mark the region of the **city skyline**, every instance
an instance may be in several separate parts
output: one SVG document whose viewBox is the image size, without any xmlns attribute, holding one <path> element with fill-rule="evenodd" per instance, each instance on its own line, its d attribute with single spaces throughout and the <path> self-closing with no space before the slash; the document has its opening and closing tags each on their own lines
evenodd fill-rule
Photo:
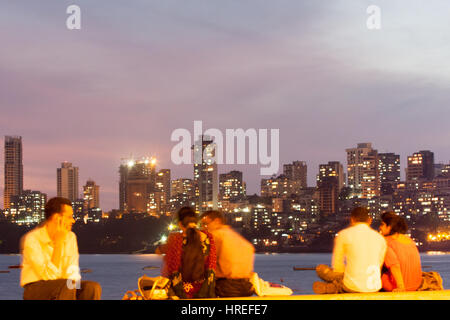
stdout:
<svg viewBox="0 0 450 320">
<path fill-rule="evenodd" d="M 450 8 L 449 1 L 435 1 L 431 4 L 416 0 L 405 2 L 376 1 L 382 11 L 382 29 L 374 31 L 368 30 L 366 24 L 368 4 L 339 1 L 284 1 L 282 6 L 275 2 L 246 1 L 208 2 L 195 0 L 188 2 L 170 0 L 162 2 L 137 1 L 133 7 L 117 1 L 78 2 L 83 17 L 81 30 L 68 31 L 65 24 L 67 3 L 43 0 L 36 3 L 7 2 L 0 5 L 0 36 L 2 43 L 2 56 L 0 60 L 0 136 L 18 135 L 23 137 L 24 189 L 39 190 L 51 196 L 56 196 L 56 168 L 65 160 L 80 168 L 80 185 L 92 178 L 101 188 L 102 209 L 118 208 L 118 169 L 121 159 L 133 153 L 136 157 L 156 156 L 159 168 L 171 168 L 172 179 L 192 176 L 192 165 L 175 166 L 171 163 L 170 152 L 174 144 L 170 140 L 171 131 L 180 128 L 192 128 L 193 120 L 202 120 L 205 128 L 217 128 L 223 131 L 227 128 L 280 128 L 280 174 L 283 164 L 298 160 L 308 162 L 308 185 L 313 186 L 319 165 L 331 161 L 339 161 L 346 167 L 345 148 L 351 148 L 361 142 L 369 142 L 381 153 L 393 152 L 400 155 L 403 181 L 407 157 L 421 150 L 433 150 L 436 162 L 448 163 L 450 156 L 450 133 L 444 130 L 450 117 L 448 81 L 450 77 L 447 13 Z M 218 174 L 235 170 L 243 171 L 248 194 L 259 193 L 260 180 L 259 166 L 222 165 Z M 4 156 L 2 147 L 0 157 L 3 166 Z M 5 178 L 1 170 L 0 182 Z"/>
<path fill-rule="evenodd" d="M 320 163 L 316 170 L 309 169 L 308 161 L 304 160 L 294 160 L 293 163 L 299 162 L 305 163 L 308 168 L 307 179 L 307 187 L 316 187 L 317 180 L 317 176 L 320 172 L 320 166 L 326 165 L 337 160 L 328 160 Z M 30 187 L 24 183 L 23 190 L 34 190 L 39 191 L 45 194 L 50 198 L 57 195 L 58 175 L 55 174 L 54 189 L 42 186 Z M 243 172 L 243 176 L 242 180 L 247 186 L 248 182 L 245 177 L 245 173 L 239 169 L 240 165 L 218 165 L 218 174 L 230 173 L 233 171 L 238 171 Z M 406 182 L 406 169 L 408 165 L 408 158 L 419 153 L 418 149 L 405 157 L 405 161 L 401 160 L 403 158 L 400 154 L 400 175 L 401 181 Z M 116 186 L 117 192 L 117 199 L 113 199 L 114 204 L 110 207 L 102 202 L 101 208 L 105 211 L 120 209 L 119 181 Z M 175 165 L 173 164 L 165 169 L 158 162 L 157 158 L 151 157 L 152 163 L 154 164 L 156 171 L 169 169 L 171 173 Z M 96 180 L 95 177 L 90 176 L 84 180 L 79 178 L 79 184 L 78 193 L 83 195 L 82 185 Z M 120 158 L 120 167 L 127 165 L 127 160 L 133 160 L 137 161 L 145 159 L 151 159 L 148 157 L 133 157 L 129 158 Z M 344 183 L 347 184 L 348 178 L 348 164 L 346 159 L 342 161 L 337 161 L 343 166 L 345 177 Z M 253 192 L 246 189 L 248 195 L 256 194 L 261 195 L 261 182 L 264 177 L 271 178 L 268 176 L 262 176 L 258 181 L 257 191 Z M 189 176 L 184 176 L 176 177 L 171 174 L 171 182 L 180 179 L 189 179 L 194 180 L 193 173 Z M 292 163 L 280 163 L 280 168 L 278 173 L 274 176 L 276 177 L 283 174 L 283 167 L 292 165 Z M 370 144 L 375 149 L 377 147 L 369 142 L 359 142 L 349 148 L 355 148 L 360 145 Z M 71 167 L 73 164 L 67 161 L 63 161 L 56 169 L 60 170 L 60 166 L 64 167 L 64 165 Z M 434 164 L 450 164 L 450 160 L 446 161 L 438 161 L 435 155 Z M 26 161 L 22 159 L 24 170 L 23 178 L 26 182 Z M 74 164 L 77 174 L 83 170 Z M 0 193 L 3 197 L 4 184 L 0 188 Z M 116 175 L 120 181 L 119 171 L 117 169 Z M 102 190 L 101 193 L 103 199 L 103 186 L 99 184 Z M 343 153 L 347 155 L 346 149 L 343 149 Z M 233 167 L 230 169 L 225 170 L 224 167 Z M 16 136 L 21 138 L 21 144 L 24 137 Z M 22 146 L 22 153 L 26 148 Z M 425 151 L 433 152 L 433 150 L 429 149 Z M 217 188 L 219 188 L 219 183 L 217 180 Z M 76 199 L 81 199 L 84 197 L 80 196 Z M 242 165 L 241 166 L 247 167 L 250 165 Z M 193 165 L 189 165 L 193 170 Z"/>
</svg>

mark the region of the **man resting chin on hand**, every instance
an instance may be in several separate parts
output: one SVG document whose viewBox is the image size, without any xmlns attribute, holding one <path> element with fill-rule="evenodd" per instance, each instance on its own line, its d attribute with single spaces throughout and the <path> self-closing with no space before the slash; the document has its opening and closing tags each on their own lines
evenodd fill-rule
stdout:
<svg viewBox="0 0 450 320">
<path fill-rule="evenodd" d="M 81 281 L 79 266 L 79 256 L 76 236 L 71 230 L 74 221 L 72 205 L 69 199 L 57 197 L 49 200 L 45 207 L 45 221 L 40 225 L 26 234 L 22 239 L 22 262 L 21 285 L 24 289 L 24 300 L 101 300 L 101 287 L 97 282 L 89 281 Z"/>
</svg>

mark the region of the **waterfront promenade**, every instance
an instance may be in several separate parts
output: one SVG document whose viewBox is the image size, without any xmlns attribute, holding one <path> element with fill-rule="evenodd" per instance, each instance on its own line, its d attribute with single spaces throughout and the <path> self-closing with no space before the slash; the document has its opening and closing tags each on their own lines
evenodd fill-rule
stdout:
<svg viewBox="0 0 450 320">
<path fill-rule="evenodd" d="M 329 294 L 317 295 L 318 294 L 308 295 L 275 296 L 260 297 L 256 296 L 248 297 L 226 298 L 214 299 L 215 300 L 450 300 L 450 290 L 443 290 L 439 291 L 423 291 L 401 292 L 386 292 L 364 293 Z"/>
</svg>

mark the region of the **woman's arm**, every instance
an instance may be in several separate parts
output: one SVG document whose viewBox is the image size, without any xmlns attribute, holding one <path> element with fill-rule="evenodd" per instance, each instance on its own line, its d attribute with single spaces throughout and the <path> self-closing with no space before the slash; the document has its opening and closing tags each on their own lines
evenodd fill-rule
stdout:
<svg viewBox="0 0 450 320">
<path fill-rule="evenodd" d="M 163 259 L 163 264 L 161 272 L 163 276 L 168 277 L 175 271 L 179 269 L 181 261 L 181 249 L 182 235 L 177 233 L 171 233 L 168 238 L 165 247 L 165 255 Z"/>
<path fill-rule="evenodd" d="M 155 249 L 155 254 L 162 255 L 167 253 L 167 243 L 165 244 L 163 244 L 159 246 Z"/>
<path fill-rule="evenodd" d="M 395 280 L 397 287 L 392 291 L 406 291 L 402 275 L 399 263 L 391 266 L 390 270 Z"/>
</svg>

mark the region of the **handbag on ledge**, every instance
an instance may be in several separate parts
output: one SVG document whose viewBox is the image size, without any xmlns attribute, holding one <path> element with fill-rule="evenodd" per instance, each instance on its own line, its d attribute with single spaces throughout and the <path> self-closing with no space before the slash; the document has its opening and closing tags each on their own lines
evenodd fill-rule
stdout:
<svg viewBox="0 0 450 320">
<path fill-rule="evenodd" d="M 149 277 L 145 275 L 138 279 L 138 288 L 139 292 L 143 298 L 143 300 L 163 300 L 168 299 L 168 290 L 170 279 L 161 276 L 155 277 Z"/>
</svg>

